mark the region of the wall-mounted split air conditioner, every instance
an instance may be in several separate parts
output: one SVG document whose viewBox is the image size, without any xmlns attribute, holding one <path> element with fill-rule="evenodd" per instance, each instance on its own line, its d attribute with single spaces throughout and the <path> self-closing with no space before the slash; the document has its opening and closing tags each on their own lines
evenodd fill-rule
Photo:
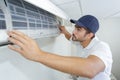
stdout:
<svg viewBox="0 0 120 80">
<path fill-rule="evenodd" d="M 59 30 L 58 28 L 60 24 L 61 26 L 62 19 L 59 15 L 55 15 L 50 12 L 48 12 L 48 11 L 34 5 L 26 1 L 22 0 L 1 0 L 0 3 L 0 45 L 2 45 L 8 43 L 7 39 L 8 37 L 6 33 L 7 30 L 18 30 L 23 32 L 29 36 L 35 39 L 36 38 L 48 37 L 55 36 L 59 34 Z"/>
</svg>

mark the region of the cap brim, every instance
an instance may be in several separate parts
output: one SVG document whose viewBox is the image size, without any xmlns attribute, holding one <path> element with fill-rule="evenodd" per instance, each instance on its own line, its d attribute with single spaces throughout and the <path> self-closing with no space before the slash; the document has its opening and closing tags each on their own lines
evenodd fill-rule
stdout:
<svg viewBox="0 0 120 80">
<path fill-rule="evenodd" d="M 70 20 L 71 23 L 76 23 L 78 21 L 71 19 Z"/>
<path fill-rule="evenodd" d="M 77 25 L 81 27 L 86 28 L 81 22 L 79 22 L 76 20 L 71 19 L 70 22 Z"/>
</svg>

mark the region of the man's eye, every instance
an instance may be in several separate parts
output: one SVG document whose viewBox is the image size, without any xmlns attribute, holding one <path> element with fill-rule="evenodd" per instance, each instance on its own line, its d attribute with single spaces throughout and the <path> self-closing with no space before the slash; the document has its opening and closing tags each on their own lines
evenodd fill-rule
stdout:
<svg viewBox="0 0 120 80">
<path fill-rule="evenodd" d="M 79 31 L 82 29 L 78 28 L 76 29 Z"/>
</svg>

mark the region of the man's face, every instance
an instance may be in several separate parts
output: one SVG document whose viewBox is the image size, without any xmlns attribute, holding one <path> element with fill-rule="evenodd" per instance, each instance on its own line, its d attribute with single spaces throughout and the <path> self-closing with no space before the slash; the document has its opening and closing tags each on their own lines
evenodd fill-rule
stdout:
<svg viewBox="0 0 120 80">
<path fill-rule="evenodd" d="M 75 29 L 73 31 L 72 36 L 72 40 L 75 41 L 83 42 L 84 41 L 87 39 L 87 35 L 86 30 L 82 27 L 75 25 Z"/>
</svg>

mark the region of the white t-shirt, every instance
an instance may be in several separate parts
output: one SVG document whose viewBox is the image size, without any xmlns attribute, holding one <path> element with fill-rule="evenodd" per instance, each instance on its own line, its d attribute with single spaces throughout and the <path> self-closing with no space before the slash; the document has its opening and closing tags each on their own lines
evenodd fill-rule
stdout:
<svg viewBox="0 0 120 80">
<path fill-rule="evenodd" d="M 112 54 L 110 49 L 108 45 L 109 44 L 105 44 L 107 43 L 101 41 L 96 37 L 94 38 L 93 38 L 89 45 L 85 48 L 83 48 L 80 44 L 80 42 L 78 46 L 77 44 L 77 50 L 76 54 L 77 52 L 76 56 L 79 56 L 83 58 L 86 58 L 91 55 L 94 55 L 98 57 L 104 62 L 105 66 L 105 67 L 104 71 L 101 72 L 96 75 L 93 79 L 89 79 L 81 77 L 77 77 L 79 78 L 76 80 L 110 80 L 110 77 L 112 65 L 113 60 L 112 59 Z M 74 55 L 73 53 L 72 55 Z"/>
</svg>

